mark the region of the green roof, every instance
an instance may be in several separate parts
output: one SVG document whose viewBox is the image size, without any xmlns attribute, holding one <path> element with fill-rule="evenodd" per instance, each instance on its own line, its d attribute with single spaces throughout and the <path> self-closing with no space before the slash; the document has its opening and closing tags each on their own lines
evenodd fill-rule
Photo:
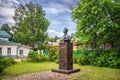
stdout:
<svg viewBox="0 0 120 80">
<path fill-rule="evenodd" d="M 0 37 L 3 38 L 10 38 L 11 37 L 6 31 L 2 30 L 0 30 Z"/>
<path fill-rule="evenodd" d="M 0 43 L 6 44 L 10 44 L 19 45 L 19 43 L 14 42 L 6 40 L 4 40 L 0 39 Z"/>
</svg>

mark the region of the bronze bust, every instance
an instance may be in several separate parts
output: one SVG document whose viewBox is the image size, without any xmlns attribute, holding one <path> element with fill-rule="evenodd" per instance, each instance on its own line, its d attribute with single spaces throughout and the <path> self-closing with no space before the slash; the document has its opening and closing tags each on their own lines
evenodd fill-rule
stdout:
<svg viewBox="0 0 120 80">
<path fill-rule="evenodd" d="M 67 28 L 64 28 L 63 32 L 64 34 L 61 39 L 61 42 L 70 42 L 70 35 L 67 34 L 68 30 Z"/>
</svg>

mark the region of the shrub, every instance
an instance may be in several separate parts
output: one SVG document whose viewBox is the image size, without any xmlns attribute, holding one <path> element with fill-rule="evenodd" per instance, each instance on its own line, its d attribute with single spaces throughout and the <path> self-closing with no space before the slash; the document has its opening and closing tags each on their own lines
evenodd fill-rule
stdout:
<svg viewBox="0 0 120 80">
<path fill-rule="evenodd" d="M 73 63 L 78 63 L 78 61 L 79 55 L 73 54 Z"/>
<path fill-rule="evenodd" d="M 49 53 L 48 54 L 48 58 L 49 60 L 54 62 L 55 60 L 56 62 L 59 56 L 58 51 L 58 47 L 47 46 L 46 51 L 47 49 Z"/>
<path fill-rule="evenodd" d="M 48 59 L 48 57 L 44 55 L 40 54 L 39 54 L 35 51 L 30 51 L 28 54 L 27 60 L 31 62 L 38 62 L 47 61 Z"/>
<path fill-rule="evenodd" d="M 54 60 L 58 59 L 58 53 L 57 52 L 55 53 L 49 53 L 48 55 L 48 59 L 51 61 L 56 61 Z"/>
<path fill-rule="evenodd" d="M 3 71 L 6 67 L 11 66 L 11 65 L 17 63 L 11 58 L 0 56 L 0 73 L 3 72 Z"/>
<path fill-rule="evenodd" d="M 83 50 L 85 51 L 78 51 L 81 52 L 77 54 L 73 54 L 73 62 L 76 63 L 80 64 L 81 65 L 90 65 L 88 64 L 100 67 L 106 67 L 115 68 L 119 68 L 120 70 L 120 53 L 118 51 L 114 50 L 105 50 L 107 51 L 102 50 L 98 50 L 94 53 L 93 51 L 87 51 Z"/>
<path fill-rule="evenodd" d="M 80 50 L 75 50 L 74 49 L 73 54 L 78 55 L 79 55 L 83 52 Z"/>
<path fill-rule="evenodd" d="M 54 62 L 58 64 L 59 63 L 59 59 L 56 59 Z"/>
<path fill-rule="evenodd" d="M 82 51 L 82 54 L 80 54 L 77 60 L 78 64 L 85 65 L 89 65 L 90 63 L 89 58 L 88 51 Z"/>
<path fill-rule="evenodd" d="M 119 55 L 115 50 L 112 50 L 108 51 L 103 51 L 100 56 L 96 59 L 96 64 L 94 65 L 107 67 L 116 68 L 120 68 L 119 65 L 120 65 L 119 60 L 120 62 L 120 57 L 117 55 Z"/>
</svg>

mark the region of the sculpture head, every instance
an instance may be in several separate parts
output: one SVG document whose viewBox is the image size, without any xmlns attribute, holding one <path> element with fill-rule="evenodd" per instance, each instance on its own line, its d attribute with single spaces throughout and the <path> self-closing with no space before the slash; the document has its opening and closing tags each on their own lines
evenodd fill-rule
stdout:
<svg viewBox="0 0 120 80">
<path fill-rule="evenodd" d="M 70 35 L 67 34 L 68 30 L 67 28 L 64 28 L 63 32 L 64 34 L 62 38 L 61 39 L 62 42 L 70 42 Z"/>
<path fill-rule="evenodd" d="M 64 28 L 63 33 L 67 33 L 68 31 L 68 29 L 66 28 Z"/>
</svg>

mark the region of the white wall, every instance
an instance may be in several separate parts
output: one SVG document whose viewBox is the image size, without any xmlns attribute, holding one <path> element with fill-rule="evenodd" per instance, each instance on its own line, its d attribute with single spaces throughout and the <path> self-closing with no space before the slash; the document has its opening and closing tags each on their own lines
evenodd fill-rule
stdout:
<svg viewBox="0 0 120 80">
<path fill-rule="evenodd" d="M 0 38 L 2 40 L 7 40 L 8 42 L 8 38 Z"/>
<path fill-rule="evenodd" d="M 22 51 L 23 49 L 23 55 L 24 57 L 27 56 L 30 50 L 31 49 L 23 46 L 19 48 L 18 51 L 18 57 L 21 49 Z"/>
<path fill-rule="evenodd" d="M 20 50 L 23 50 L 23 56 L 26 57 L 27 56 L 29 51 L 30 51 L 30 48 L 28 47 L 23 46 L 21 47 L 17 50 L 17 46 L 18 45 L 6 45 L 0 44 L 0 48 L 2 48 L 2 54 L 3 56 L 7 56 L 7 49 L 10 48 L 11 48 L 11 56 L 16 56 L 17 54 L 17 52 L 18 50 L 18 56 L 20 56 L 19 53 Z"/>
<path fill-rule="evenodd" d="M 10 48 L 11 48 L 11 55 L 16 55 L 17 49 L 17 45 L 1 45 L 0 43 L 0 48 L 2 48 L 2 54 L 3 56 L 7 56 L 7 49 Z"/>
</svg>

